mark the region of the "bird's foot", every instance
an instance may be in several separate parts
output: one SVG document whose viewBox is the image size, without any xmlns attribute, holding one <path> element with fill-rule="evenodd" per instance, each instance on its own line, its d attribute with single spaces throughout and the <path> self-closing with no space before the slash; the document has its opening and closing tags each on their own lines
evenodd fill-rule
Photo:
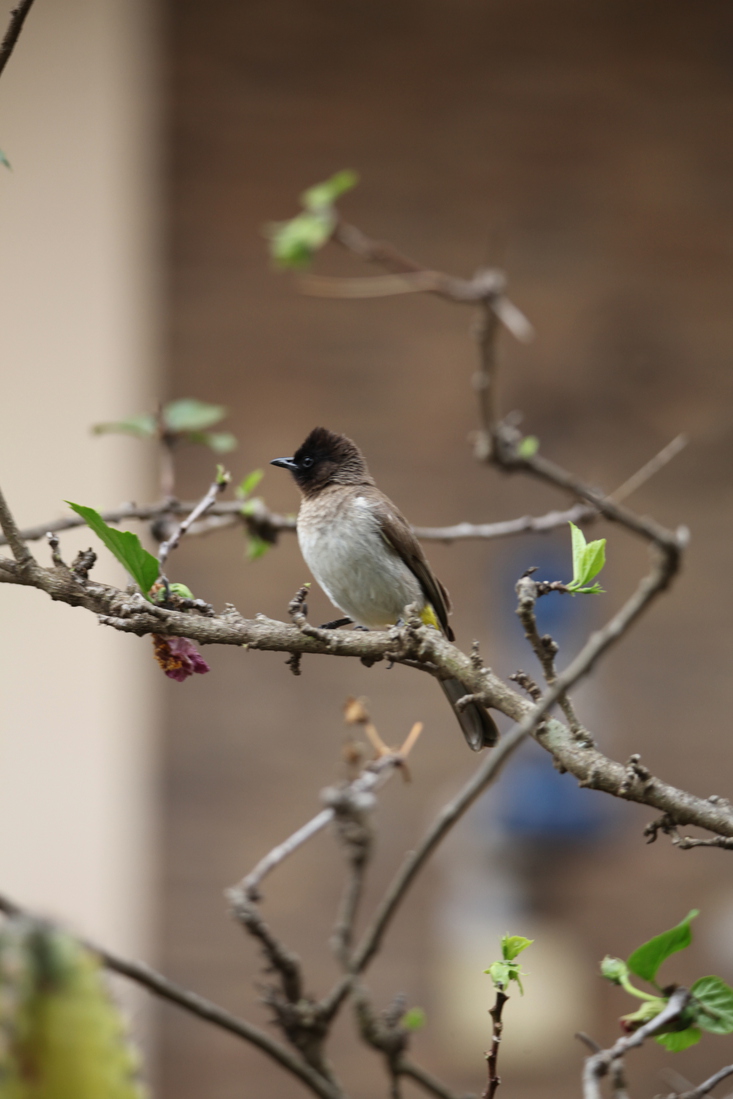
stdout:
<svg viewBox="0 0 733 1099">
<path fill-rule="evenodd" d="M 321 629 L 337 629 L 346 625 L 351 624 L 352 620 L 348 617 L 343 617 L 331 621 L 324 624 L 319 627 Z"/>
</svg>

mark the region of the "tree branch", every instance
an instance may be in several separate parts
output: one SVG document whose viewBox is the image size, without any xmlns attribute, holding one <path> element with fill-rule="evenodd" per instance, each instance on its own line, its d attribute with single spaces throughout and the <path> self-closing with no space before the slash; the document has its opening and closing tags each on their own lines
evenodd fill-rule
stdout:
<svg viewBox="0 0 733 1099">
<path fill-rule="evenodd" d="M 612 1068 L 614 1063 L 624 1057 L 629 1051 L 642 1045 L 646 1039 L 657 1033 L 669 1023 L 680 1016 L 686 1007 L 690 997 L 689 990 L 679 987 L 671 996 L 665 1007 L 657 1016 L 630 1035 L 621 1037 L 611 1048 L 594 1054 L 586 1059 L 583 1074 L 583 1099 L 601 1099 L 599 1081 Z"/>
<path fill-rule="evenodd" d="M 11 12 L 11 17 L 0 47 L 0 75 L 1 75 L 14 49 L 23 27 L 26 18 L 35 0 L 22 0 Z"/>
</svg>

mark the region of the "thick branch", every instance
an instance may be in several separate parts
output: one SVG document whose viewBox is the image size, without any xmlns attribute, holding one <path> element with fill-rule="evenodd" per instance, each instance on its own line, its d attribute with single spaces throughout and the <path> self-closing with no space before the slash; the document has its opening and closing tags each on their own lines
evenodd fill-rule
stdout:
<svg viewBox="0 0 733 1099">
<path fill-rule="evenodd" d="M 260 615 L 248 621 L 230 606 L 223 614 L 210 617 L 152 606 L 136 595 L 103 585 L 81 582 L 59 569 L 39 569 L 39 577 L 33 580 L 23 574 L 15 562 L 0 558 L 0 581 L 38 587 L 53 598 L 97 613 L 101 622 L 120 631 L 143 635 L 155 632 L 173 636 L 184 636 L 203 644 L 225 644 L 255 650 L 362 658 L 375 662 L 383 658 L 424 667 L 428 674 L 458 678 L 469 692 L 518 722 L 532 710 L 532 703 L 523 698 L 488 669 L 476 666 L 472 659 L 431 629 L 396 629 L 386 632 L 321 631 L 315 638 L 295 627 Z M 562 723 L 548 719 L 538 740 L 553 756 L 559 766 L 572 773 L 583 785 L 644 804 L 668 814 L 680 825 L 691 824 L 724 836 L 733 836 L 733 809 L 718 799 L 710 802 L 652 778 L 628 784 L 625 766 L 576 741 Z M 677 563 L 677 552 L 659 559 L 652 574 L 643 580 L 629 604 L 602 630 L 591 636 L 592 658 L 588 670 L 608 644 L 615 642 L 654 597 L 664 590 Z M 574 680 L 575 660 L 557 681 L 564 691 Z"/>
</svg>

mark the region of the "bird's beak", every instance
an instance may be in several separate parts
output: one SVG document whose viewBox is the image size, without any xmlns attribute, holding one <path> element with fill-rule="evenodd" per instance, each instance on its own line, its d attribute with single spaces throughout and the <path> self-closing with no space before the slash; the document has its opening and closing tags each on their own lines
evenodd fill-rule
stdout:
<svg viewBox="0 0 733 1099">
<path fill-rule="evenodd" d="M 292 457 L 284 457 L 282 458 L 278 458 L 271 460 L 270 464 L 276 466 L 284 468 L 293 471 L 298 467 Z"/>
</svg>

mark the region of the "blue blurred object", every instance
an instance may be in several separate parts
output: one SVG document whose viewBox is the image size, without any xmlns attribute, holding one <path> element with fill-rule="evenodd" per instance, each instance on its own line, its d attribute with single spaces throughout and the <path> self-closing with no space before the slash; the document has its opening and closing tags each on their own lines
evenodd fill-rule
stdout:
<svg viewBox="0 0 733 1099">
<path fill-rule="evenodd" d="M 573 776 L 556 772 L 549 754 L 530 741 L 510 763 L 502 780 L 486 803 L 478 823 L 480 827 L 500 828 L 507 836 L 535 840 L 581 842 L 595 840 L 612 828 L 616 815 L 607 800 L 579 786 Z M 502 638 L 501 666 L 503 675 L 522 667 L 543 687 L 541 667 L 524 636 L 516 611 L 515 583 L 527 568 L 537 566 L 536 578 L 542 580 L 570 580 L 572 573 L 570 526 L 551 536 L 527 540 L 507 554 L 490 580 L 493 607 L 498 620 L 497 636 Z M 536 615 L 540 634 L 549 633 L 560 646 L 557 662 L 558 671 L 570 661 L 594 623 L 599 611 L 597 600 L 603 596 L 572 596 L 560 593 L 552 593 L 537 600 Z M 581 722 L 584 708 L 598 709 L 591 690 L 585 684 L 579 712 Z"/>
</svg>

